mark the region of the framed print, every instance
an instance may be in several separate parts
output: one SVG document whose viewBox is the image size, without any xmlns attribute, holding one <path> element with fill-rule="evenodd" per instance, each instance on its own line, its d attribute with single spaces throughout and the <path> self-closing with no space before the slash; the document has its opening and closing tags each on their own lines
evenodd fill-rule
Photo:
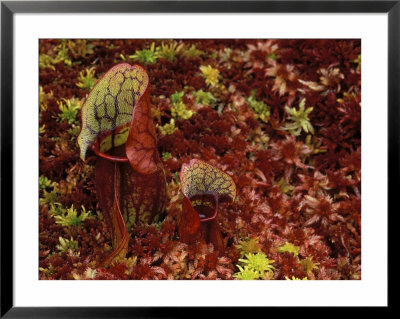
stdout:
<svg viewBox="0 0 400 319">
<path fill-rule="evenodd" d="M 1 5 L 1 87 L 1 315 L 7 317 L 93 317 L 188 316 L 192 306 L 203 312 L 212 307 L 388 306 L 388 212 L 397 208 L 393 193 L 398 181 L 399 24 L 400 6 L 399 1 L 127 1 L 31 2 L 3 1 Z"/>
</svg>

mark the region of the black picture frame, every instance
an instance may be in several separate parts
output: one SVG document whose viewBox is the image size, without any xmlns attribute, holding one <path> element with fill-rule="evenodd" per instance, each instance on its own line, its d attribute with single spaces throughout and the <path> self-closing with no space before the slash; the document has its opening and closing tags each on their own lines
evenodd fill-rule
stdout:
<svg viewBox="0 0 400 319">
<path fill-rule="evenodd" d="M 1 291 L 1 318 L 105 318 L 162 317 L 172 318 L 190 315 L 188 308 L 143 308 L 79 307 L 49 308 L 43 307 L 27 308 L 14 306 L 13 293 L 13 155 L 13 82 L 13 18 L 15 13 L 118 13 L 129 12 L 152 13 L 175 13 L 206 12 L 221 13 L 225 12 L 268 13 L 388 13 L 388 19 L 388 160 L 388 172 L 381 172 L 388 175 L 388 202 L 389 212 L 397 213 L 400 211 L 396 193 L 400 185 L 399 179 L 400 127 L 398 123 L 400 111 L 400 0 L 394 1 L 1 1 L 1 199 L 1 277 L 0 281 Z M 216 308 L 211 313 L 209 309 L 196 309 L 197 316 L 207 312 L 214 316 L 226 316 L 226 308 Z M 234 313 L 246 315 L 248 310 L 240 308 Z M 308 309 L 290 309 L 297 312 Z M 394 227 L 394 223 L 389 222 L 388 227 Z M 388 303 L 390 309 L 390 297 Z"/>
</svg>

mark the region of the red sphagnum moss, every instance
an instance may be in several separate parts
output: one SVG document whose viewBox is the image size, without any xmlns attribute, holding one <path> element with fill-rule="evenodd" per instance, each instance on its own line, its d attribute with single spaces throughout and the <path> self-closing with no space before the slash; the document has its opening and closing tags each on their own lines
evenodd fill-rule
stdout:
<svg viewBox="0 0 400 319">
<path fill-rule="evenodd" d="M 39 217 L 39 279 L 233 279 L 238 278 L 283 279 L 361 279 L 361 40 L 262 40 L 41 40 L 40 44 L 39 167 L 40 198 Z M 101 263 L 113 252 L 113 240 L 107 218 L 97 199 L 95 166 L 97 159 L 89 151 L 86 163 L 79 159 L 80 150 L 75 138 L 79 133 L 82 106 L 92 87 L 109 69 L 122 63 L 143 65 L 149 79 L 148 93 L 157 142 L 156 149 L 164 169 L 167 186 L 164 218 L 157 221 L 139 220 L 128 224 L 129 238 L 124 256 L 106 266 Z M 201 160 L 231 177 L 238 192 L 232 205 L 220 205 L 214 221 L 220 235 L 216 242 L 200 235 L 196 240 L 182 240 L 179 225 L 183 212 L 184 197 L 179 172 L 194 159 Z M 245 255 L 270 262 L 269 271 L 254 273 L 252 262 Z"/>
</svg>

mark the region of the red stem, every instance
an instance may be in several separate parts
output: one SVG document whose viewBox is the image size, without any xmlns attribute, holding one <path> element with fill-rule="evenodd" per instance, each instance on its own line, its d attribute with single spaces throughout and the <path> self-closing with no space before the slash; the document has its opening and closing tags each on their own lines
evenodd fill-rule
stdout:
<svg viewBox="0 0 400 319">
<path fill-rule="evenodd" d="M 98 142 L 96 141 L 92 146 L 91 148 L 94 152 L 98 156 L 113 162 L 120 162 L 118 163 L 124 162 L 128 162 L 128 158 L 126 157 L 122 157 L 109 155 L 104 153 L 100 152 L 98 148 Z"/>
</svg>

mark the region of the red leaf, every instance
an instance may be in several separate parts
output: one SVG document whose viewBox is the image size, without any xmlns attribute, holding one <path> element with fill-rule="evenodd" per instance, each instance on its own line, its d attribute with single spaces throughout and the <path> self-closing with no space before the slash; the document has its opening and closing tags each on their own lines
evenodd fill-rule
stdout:
<svg viewBox="0 0 400 319">
<path fill-rule="evenodd" d="M 156 147 L 156 135 L 151 113 L 149 92 L 147 87 L 145 92 L 138 101 L 133 111 L 132 121 L 130 127 L 129 135 L 126 144 L 126 154 L 133 169 L 139 173 L 144 174 L 153 174 L 160 168 L 161 162 Z"/>
<path fill-rule="evenodd" d="M 179 230 L 180 236 L 182 241 L 186 242 L 190 240 L 190 235 L 194 235 L 198 230 L 200 226 L 200 216 L 193 207 L 189 199 L 185 195 L 183 201 L 182 209 L 185 213 L 181 215 L 179 223 Z"/>
</svg>

